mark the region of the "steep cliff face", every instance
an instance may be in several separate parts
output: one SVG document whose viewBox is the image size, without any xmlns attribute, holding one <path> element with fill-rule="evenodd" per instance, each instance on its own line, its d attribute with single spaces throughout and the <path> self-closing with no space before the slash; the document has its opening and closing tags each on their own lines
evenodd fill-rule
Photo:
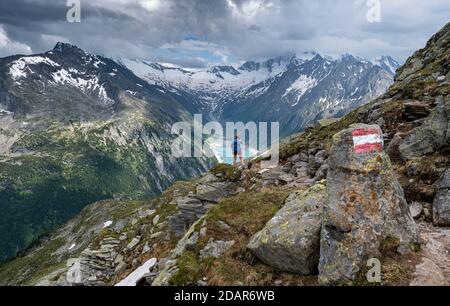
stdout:
<svg viewBox="0 0 450 306">
<path fill-rule="evenodd" d="M 207 158 L 173 158 L 171 151 L 171 144 L 174 137 L 170 130 L 172 122 L 190 119 L 190 114 L 182 105 L 178 98 L 157 86 L 151 86 L 120 65 L 111 60 L 88 54 L 75 46 L 59 43 L 51 52 L 30 56 L 17 56 L 0 59 L 0 200 L 2 211 L 0 218 L 0 262 L 6 259 L 30 244 L 36 237 L 66 222 L 88 204 L 102 199 L 117 198 L 144 198 L 156 196 L 176 180 L 189 178 L 206 171 L 215 161 Z"/>
<path fill-rule="evenodd" d="M 65 231 L 57 232 L 25 254 L 0 268 L 0 279 L 3 284 L 90 285 L 125 283 L 135 285 L 275 285 L 366 284 L 366 261 L 374 257 L 382 262 L 382 285 L 432 284 L 450 285 L 449 266 L 447 251 L 450 247 L 448 228 L 434 226 L 433 222 L 446 227 L 448 195 L 450 93 L 449 67 L 450 49 L 450 23 L 432 38 L 425 48 L 413 55 L 399 71 L 396 82 L 386 94 L 337 121 L 322 123 L 288 139 L 281 144 L 280 165 L 274 168 L 263 168 L 261 161 L 269 157 L 270 153 L 248 162 L 241 169 L 219 164 L 195 180 L 177 183 L 165 191 L 162 196 L 150 202 L 130 204 L 130 216 L 105 216 L 97 225 L 103 223 L 105 227 L 100 234 L 91 236 L 64 234 L 64 241 L 80 240 L 77 252 L 67 244 L 54 245 Z M 71 224 L 89 224 L 74 218 Z M 102 203 L 96 203 L 91 209 L 101 210 Z"/>
</svg>

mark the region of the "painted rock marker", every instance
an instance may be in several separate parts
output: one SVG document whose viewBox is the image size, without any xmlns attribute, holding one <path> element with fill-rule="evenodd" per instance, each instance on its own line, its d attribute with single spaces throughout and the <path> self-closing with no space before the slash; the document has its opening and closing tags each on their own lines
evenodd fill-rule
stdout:
<svg viewBox="0 0 450 306">
<path fill-rule="evenodd" d="M 361 128 L 359 129 L 355 129 L 352 133 L 355 153 L 360 154 L 374 152 L 381 152 L 383 149 L 383 145 L 384 143 L 381 129 L 373 128 Z"/>
<path fill-rule="evenodd" d="M 319 274 L 319 282 L 324 285 L 341 285 L 352 284 L 357 277 L 359 272 L 363 272 L 371 258 L 382 258 L 382 247 L 386 241 L 395 241 L 395 249 L 400 255 L 411 251 L 411 244 L 419 242 L 417 226 L 411 214 L 401 186 L 398 181 L 388 155 L 382 150 L 383 144 L 381 128 L 377 125 L 355 124 L 333 136 L 333 141 L 328 160 L 327 185 L 328 202 L 323 208 L 323 214 L 320 245 Z"/>
</svg>

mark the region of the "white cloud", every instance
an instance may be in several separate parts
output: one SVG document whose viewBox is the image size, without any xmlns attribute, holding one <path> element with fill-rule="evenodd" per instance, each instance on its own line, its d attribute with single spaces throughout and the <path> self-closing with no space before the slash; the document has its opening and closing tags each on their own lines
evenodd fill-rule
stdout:
<svg viewBox="0 0 450 306">
<path fill-rule="evenodd" d="M 141 6 L 147 10 L 151 12 L 158 10 L 160 8 L 161 4 L 160 0 L 143 0 L 141 1 L 140 2 Z"/>
<path fill-rule="evenodd" d="M 32 50 L 28 45 L 13 41 L 10 40 L 5 30 L 4 29 L 3 25 L 0 25 L 0 57 L 3 56 L 7 56 L 13 54 L 31 54 Z"/>
<path fill-rule="evenodd" d="M 44 51 L 51 48 L 52 37 L 62 37 L 93 53 L 151 59 L 170 49 L 175 52 L 165 52 L 163 60 L 182 62 L 182 55 L 193 60 L 196 65 L 211 61 L 208 57 L 211 53 L 218 64 L 229 61 L 258 60 L 294 52 L 315 51 L 325 53 L 351 53 L 369 58 L 381 55 L 391 55 L 402 61 L 425 44 L 430 37 L 449 21 L 450 0 L 381 0 L 381 23 L 371 23 L 367 21 L 367 0 L 343 0 L 339 1 L 323 0 L 124 0 L 92 0 L 82 2 L 83 15 L 81 23 L 76 25 L 61 22 L 59 2 L 47 0 L 16 0 L 0 2 L 0 21 L 8 32 L 10 42 L 25 42 L 35 51 Z M 198 57 L 202 50 L 206 53 L 202 62 Z M 16 16 L 10 18 L 12 7 Z M 9 51 L 3 50 L 3 55 Z"/>
</svg>

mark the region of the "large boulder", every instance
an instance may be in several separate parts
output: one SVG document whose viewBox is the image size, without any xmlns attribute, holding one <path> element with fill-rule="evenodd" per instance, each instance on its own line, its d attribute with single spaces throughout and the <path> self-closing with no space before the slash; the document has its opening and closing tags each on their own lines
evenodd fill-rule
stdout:
<svg viewBox="0 0 450 306">
<path fill-rule="evenodd" d="M 318 183 L 306 191 L 293 193 L 288 198 L 284 206 L 267 224 L 264 229 L 253 236 L 248 245 L 249 251 L 262 261 L 278 270 L 298 273 L 302 275 L 310 275 L 317 271 L 317 267 L 319 259 L 319 247 L 323 205 L 326 201 L 326 186 L 322 183 Z"/>
<path fill-rule="evenodd" d="M 319 270 L 319 279 L 322 284 L 347 284 L 353 281 L 362 267 L 366 266 L 368 259 L 377 257 L 381 255 L 379 250 L 384 241 L 398 241 L 398 252 L 406 252 L 412 242 L 418 241 L 418 232 L 414 221 L 411 215 L 401 187 L 394 173 L 388 156 L 383 151 L 382 131 L 378 125 L 368 125 L 358 124 L 340 132 L 333 137 L 333 143 L 328 161 L 329 167 L 327 178 L 328 203 L 324 208 L 324 216 L 321 234 L 321 244 Z"/>
<path fill-rule="evenodd" d="M 439 97 L 436 102 L 437 106 L 428 117 L 427 117 L 422 125 L 414 129 L 407 135 L 399 146 L 399 151 L 402 158 L 408 160 L 432 153 L 448 144 L 448 130 L 450 118 L 450 98 Z"/>
<path fill-rule="evenodd" d="M 437 192 L 433 202 L 433 223 L 438 226 L 450 226 L 450 167 L 438 181 L 436 185 Z"/>
</svg>

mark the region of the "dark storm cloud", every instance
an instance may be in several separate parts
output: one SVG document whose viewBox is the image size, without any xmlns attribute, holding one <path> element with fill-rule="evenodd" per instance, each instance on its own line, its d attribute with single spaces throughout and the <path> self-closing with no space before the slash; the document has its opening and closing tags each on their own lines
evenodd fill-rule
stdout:
<svg viewBox="0 0 450 306">
<path fill-rule="evenodd" d="M 368 23 L 366 16 L 368 8 L 366 0 L 321 0 L 317 1 L 295 0 L 81 0 L 82 23 L 68 23 L 65 19 L 68 8 L 65 0 L 15 0 L 0 2 L 0 56 L 21 52 L 40 52 L 50 49 L 59 39 L 76 44 L 90 52 L 114 56 L 120 56 L 170 61 L 193 67 L 199 67 L 211 61 L 238 61 L 248 59 L 260 59 L 287 53 L 315 50 L 331 54 L 347 52 L 369 57 L 385 54 L 390 54 L 402 60 L 415 50 L 423 45 L 428 37 L 449 21 L 450 2 L 446 0 L 408 0 L 382 1 L 382 23 Z"/>
</svg>

